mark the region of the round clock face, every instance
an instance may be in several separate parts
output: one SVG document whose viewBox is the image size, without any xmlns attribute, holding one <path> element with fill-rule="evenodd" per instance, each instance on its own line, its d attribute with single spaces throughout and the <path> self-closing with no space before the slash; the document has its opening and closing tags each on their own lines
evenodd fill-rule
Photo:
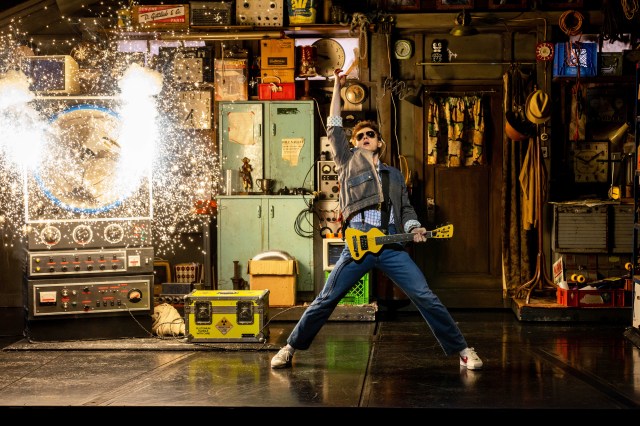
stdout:
<svg viewBox="0 0 640 426">
<path fill-rule="evenodd" d="M 324 38 L 318 40 L 313 43 L 317 50 L 316 70 L 319 75 L 329 78 L 329 77 L 333 76 L 335 69 L 343 69 L 345 62 L 345 51 L 341 44 L 336 40 L 329 38 Z"/>
<path fill-rule="evenodd" d="M 574 148 L 574 172 L 575 182 L 581 183 L 594 182 L 607 182 L 609 166 L 608 161 L 608 142 L 599 142 L 595 143 L 581 143 L 582 146 Z"/>
<path fill-rule="evenodd" d="M 120 122 L 116 114 L 111 110 L 93 105 L 77 105 L 58 114 L 50 120 L 50 125 L 47 131 L 42 160 L 35 178 L 45 195 L 61 208 L 79 213 L 96 213 L 108 210 L 122 203 L 124 191 L 119 189 L 117 175 L 120 156 L 120 146 L 118 142 Z"/>
<path fill-rule="evenodd" d="M 394 49 L 394 53 L 396 58 L 401 60 L 408 59 L 412 56 L 413 52 L 413 48 L 411 42 L 405 39 L 400 39 L 395 42 Z"/>
<path fill-rule="evenodd" d="M 344 98 L 350 103 L 356 105 L 363 103 L 366 97 L 366 93 L 365 89 L 361 84 L 357 83 L 353 83 L 345 87 L 344 92 Z"/>
</svg>

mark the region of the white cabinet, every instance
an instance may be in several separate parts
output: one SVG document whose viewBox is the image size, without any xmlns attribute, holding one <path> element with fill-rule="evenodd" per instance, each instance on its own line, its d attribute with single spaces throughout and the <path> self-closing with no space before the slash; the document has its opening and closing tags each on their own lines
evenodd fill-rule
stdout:
<svg viewBox="0 0 640 426">
<path fill-rule="evenodd" d="M 313 273 L 314 269 L 313 250 L 313 239 L 299 230 L 308 231 L 312 228 L 307 224 L 313 222 L 313 215 L 308 205 L 311 201 L 310 196 L 293 195 L 263 196 L 240 195 L 218 197 L 217 269 L 218 273 L 218 289 L 232 289 L 235 270 L 234 261 L 238 261 L 238 271 L 243 279 L 249 282 L 247 270 L 248 260 L 265 251 L 278 250 L 287 252 L 298 261 L 299 273 L 297 280 L 297 291 L 309 292 L 314 290 Z"/>
</svg>

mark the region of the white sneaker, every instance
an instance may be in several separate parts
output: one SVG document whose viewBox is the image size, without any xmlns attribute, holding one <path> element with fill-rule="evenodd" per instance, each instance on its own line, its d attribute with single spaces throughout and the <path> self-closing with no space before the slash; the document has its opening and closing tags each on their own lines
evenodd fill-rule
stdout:
<svg viewBox="0 0 640 426">
<path fill-rule="evenodd" d="M 276 369 L 282 368 L 286 368 L 291 366 L 291 362 L 293 355 L 286 347 L 281 348 L 277 354 L 271 359 L 271 368 Z"/>
<path fill-rule="evenodd" d="M 470 370 L 481 369 L 483 365 L 482 361 L 476 353 L 474 348 L 467 348 L 460 352 L 460 365 L 465 367 Z"/>
</svg>

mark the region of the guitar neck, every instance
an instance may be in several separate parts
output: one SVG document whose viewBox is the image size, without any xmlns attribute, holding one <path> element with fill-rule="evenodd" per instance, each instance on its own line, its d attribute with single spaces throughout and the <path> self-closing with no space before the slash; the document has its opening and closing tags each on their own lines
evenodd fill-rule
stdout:
<svg viewBox="0 0 640 426">
<path fill-rule="evenodd" d="M 380 244 L 382 245 L 392 243 L 405 242 L 412 241 L 414 237 L 414 233 L 406 233 L 402 234 L 395 234 L 375 237 L 376 244 Z M 432 231 L 426 231 L 428 232 L 424 235 L 429 238 L 432 236 Z"/>
</svg>

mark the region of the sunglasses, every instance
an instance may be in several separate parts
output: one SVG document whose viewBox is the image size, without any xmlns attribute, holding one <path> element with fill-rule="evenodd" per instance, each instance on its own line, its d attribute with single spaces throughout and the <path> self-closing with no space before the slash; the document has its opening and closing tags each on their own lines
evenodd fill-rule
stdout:
<svg viewBox="0 0 640 426">
<path fill-rule="evenodd" d="M 372 138 L 376 137 L 376 133 L 374 131 L 370 130 L 369 131 L 358 133 L 356 135 L 356 139 L 357 141 L 361 141 L 363 138 L 365 134 L 370 138 Z"/>
</svg>

